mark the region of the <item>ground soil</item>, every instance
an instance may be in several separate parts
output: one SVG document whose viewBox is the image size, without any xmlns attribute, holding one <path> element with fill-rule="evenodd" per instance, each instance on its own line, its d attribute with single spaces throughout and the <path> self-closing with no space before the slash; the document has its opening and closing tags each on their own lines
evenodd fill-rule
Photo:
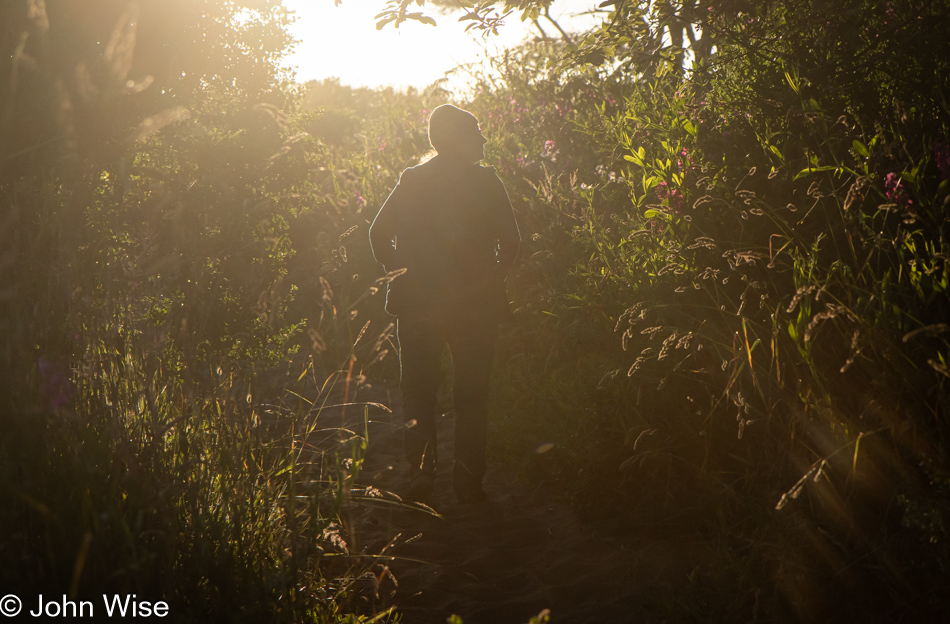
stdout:
<svg viewBox="0 0 950 624">
<path fill-rule="evenodd" d="M 619 624 L 676 621 L 677 598 L 695 570 L 710 558 L 705 540 L 678 532 L 625 528 L 621 517 L 602 524 L 583 523 L 568 501 L 560 501 L 542 485 L 527 483 L 496 464 L 490 465 L 484 484 L 490 500 L 475 504 L 458 504 L 451 486 L 453 423 L 451 414 L 443 416 L 439 424 L 439 469 L 429 507 L 407 503 L 404 461 L 401 457 L 402 418 L 397 405 L 393 414 L 374 409 L 369 427 L 369 442 L 360 483 L 403 497 L 403 505 L 386 493 L 352 505 L 346 515 L 351 551 L 368 555 L 384 554 L 376 566 L 371 594 L 379 606 L 394 605 L 406 624 L 441 624 L 455 613 L 467 624 L 524 624 L 547 608 L 553 624 Z M 386 566 L 391 574 L 381 573 Z"/>
</svg>

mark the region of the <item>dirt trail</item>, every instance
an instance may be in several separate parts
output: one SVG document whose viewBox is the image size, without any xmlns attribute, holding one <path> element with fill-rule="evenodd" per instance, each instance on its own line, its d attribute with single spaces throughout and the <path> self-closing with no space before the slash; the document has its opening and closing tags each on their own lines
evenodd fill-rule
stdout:
<svg viewBox="0 0 950 624">
<path fill-rule="evenodd" d="M 380 598 L 397 606 L 407 624 L 442 624 L 452 613 L 461 616 L 466 624 L 524 624 L 543 609 L 550 609 L 553 624 L 663 622 L 675 608 L 676 589 L 687 584 L 690 573 L 707 555 L 701 539 L 681 536 L 654 537 L 623 534 L 615 529 L 602 532 L 580 522 L 570 508 L 553 500 L 539 489 L 533 490 L 496 466 L 490 466 L 484 486 L 490 497 L 486 503 L 458 505 L 451 487 L 452 417 L 446 416 L 439 422 L 439 466 L 431 506 L 441 517 L 398 506 L 377 503 L 357 505 L 350 515 L 351 536 L 362 553 L 378 553 L 399 534 L 396 546 L 386 552 L 396 558 L 389 566 L 399 586 L 387 578 L 379 588 Z M 405 492 L 405 467 L 401 459 L 401 413 L 373 415 L 369 442 L 362 482 L 397 493 Z"/>
</svg>

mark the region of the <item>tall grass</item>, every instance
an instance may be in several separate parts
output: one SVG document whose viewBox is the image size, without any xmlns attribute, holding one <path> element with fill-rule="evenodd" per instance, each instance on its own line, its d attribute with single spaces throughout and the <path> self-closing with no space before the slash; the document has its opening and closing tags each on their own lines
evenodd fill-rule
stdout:
<svg viewBox="0 0 950 624">
<path fill-rule="evenodd" d="M 824 98 L 781 50 L 784 67 L 758 66 L 724 49 L 716 69 L 696 68 L 689 82 L 661 63 L 650 72 L 628 78 L 612 69 L 557 66 L 549 50 L 538 48 L 501 60 L 471 102 L 481 119 L 509 121 L 488 131 L 526 237 L 522 266 L 513 281 L 517 325 L 506 344 L 497 402 L 507 456 L 517 453 L 539 475 L 560 480 L 593 514 L 633 508 L 629 521 L 701 530 L 721 544 L 721 570 L 707 572 L 705 601 L 720 587 L 742 588 L 726 612 L 753 608 L 772 617 L 827 617 L 848 608 L 885 619 L 904 609 L 930 614 L 942 604 L 938 571 L 947 561 L 943 528 L 948 509 L 945 443 L 947 341 L 946 178 L 947 111 L 939 92 L 893 106 L 845 91 Z M 856 597 L 844 607 L 834 595 L 845 591 Z"/>
<path fill-rule="evenodd" d="M 339 410 L 325 408 L 339 400 L 354 404 L 359 383 L 349 369 L 334 372 L 318 384 L 301 382 L 314 368 L 298 358 L 300 371 L 280 371 L 270 362 L 218 358 L 217 364 L 186 357 L 168 337 L 167 328 L 135 316 L 132 303 L 107 299 L 87 308 L 74 301 L 67 330 L 75 356 L 61 360 L 27 354 L 6 371 L 17 385 L 9 390 L 2 415 L 5 434 L 0 452 L 6 503 L 2 513 L 4 561 L 2 576 L 6 591 L 25 596 L 66 594 L 74 598 L 129 592 L 152 601 L 165 600 L 178 621 L 351 621 L 349 612 L 374 614 L 369 606 L 350 602 L 348 587 L 362 571 L 357 560 L 349 560 L 345 542 L 339 538 L 339 510 L 351 487 L 365 447 L 365 437 L 340 429 Z M 18 329 L 25 339 L 33 338 L 25 321 Z"/>
<path fill-rule="evenodd" d="M 253 59 L 234 52 L 253 30 L 232 31 L 226 7 L 209 5 L 200 44 L 209 48 L 180 74 L 165 75 L 155 37 L 173 38 L 185 47 L 190 30 L 166 32 L 169 22 L 190 26 L 196 4 L 168 6 L 162 20 L 133 2 L 89 5 L 86 22 L 70 22 L 70 7 L 17 1 L 2 8 L 4 62 L 0 125 L 3 315 L 0 469 L 3 491 L 0 580 L 6 593 L 84 598 L 101 594 L 136 594 L 140 600 L 167 601 L 175 621 L 383 621 L 388 612 L 350 590 L 367 565 L 350 555 L 340 533 L 341 504 L 347 500 L 365 448 L 365 433 L 342 427 L 337 402 L 359 409 L 362 357 L 371 362 L 378 352 L 358 345 L 349 300 L 334 295 L 318 263 L 314 280 L 328 285 L 306 317 L 294 316 L 295 287 L 285 278 L 291 269 L 290 223 L 305 213 L 318 221 L 338 196 L 322 194 L 309 158 L 320 151 L 288 121 L 296 97 L 273 64 L 254 64 L 258 54 L 280 56 L 284 14 L 278 10 L 245 16 L 261 22 Z"/>
<path fill-rule="evenodd" d="M 883 13 L 869 3 L 852 2 L 825 27 L 845 34 L 851 19 L 894 36 L 866 41 L 868 57 L 848 56 L 784 6 L 769 4 L 706 64 L 681 74 L 660 55 L 631 55 L 618 64 L 563 63 L 554 44 L 532 45 L 497 60 L 465 96 L 489 139 L 486 151 L 509 190 L 524 238 L 520 265 L 510 280 L 515 320 L 499 343 L 492 452 L 559 486 L 587 512 L 649 529 L 704 534 L 717 555 L 715 569 L 697 569 L 689 593 L 667 608 L 670 619 L 895 619 L 902 611 L 924 618 L 941 610 L 950 499 L 946 447 L 948 336 L 947 202 L 950 197 L 946 54 L 923 53 L 909 4 Z M 3 578 L 11 587 L 63 592 L 160 590 L 191 619 L 343 620 L 345 610 L 371 617 L 379 605 L 358 602 L 340 520 L 364 446 L 358 430 L 335 430 L 338 415 L 319 406 L 354 402 L 353 389 L 397 378 L 392 327 L 380 304 L 385 283 L 367 247 L 366 229 L 400 172 L 426 150 L 425 113 L 449 97 L 436 87 L 420 94 L 351 89 L 326 81 L 310 85 L 300 98 L 285 86 L 244 99 L 214 83 L 191 94 L 190 115 L 104 156 L 79 126 L 70 130 L 51 106 L 48 132 L 2 156 L 30 156 L 2 179 L 4 330 L 5 436 L 0 460 L 12 505 L 4 507 Z M 62 105 L 81 101 L 43 69 L 27 89 Z M 104 89 L 88 108 L 103 127 L 129 94 Z M 767 37 L 768 29 L 795 22 L 794 37 Z M 946 13 L 926 8 L 930 31 L 946 22 Z M 752 43 L 768 47 L 767 61 L 749 51 Z"/>
</svg>

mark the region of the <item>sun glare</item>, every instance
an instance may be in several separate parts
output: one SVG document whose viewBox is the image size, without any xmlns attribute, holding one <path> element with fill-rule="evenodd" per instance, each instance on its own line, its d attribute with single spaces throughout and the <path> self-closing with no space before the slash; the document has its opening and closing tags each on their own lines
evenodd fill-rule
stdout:
<svg viewBox="0 0 950 624">
<path fill-rule="evenodd" d="M 428 12 L 438 22 L 436 27 L 415 22 L 404 23 L 397 29 L 389 25 L 377 31 L 374 18 L 386 5 L 382 0 L 344 0 L 341 6 L 334 6 L 334 0 L 284 0 L 284 6 L 295 12 L 296 21 L 290 30 L 300 42 L 285 64 L 295 68 L 297 82 L 335 77 L 345 84 L 372 87 L 386 86 L 422 88 L 443 77 L 446 72 L 461 64 L 477 62 L 487 55 L 515 45 L 538 33 L 530 23 L 523 23 L 513 14 L 498 35 L 486 38 L 476 33 L 465 33 L 465 23 L 459 23 L 456 16 L 438 14 L 429 7 Z M 592 17 L 573 17 L 595 5 L 594 0 L 565 0 L 557 4 L 555 12 L 562 24 L 576 30 L 584 27 L 592 21 Z"/>
</svg>

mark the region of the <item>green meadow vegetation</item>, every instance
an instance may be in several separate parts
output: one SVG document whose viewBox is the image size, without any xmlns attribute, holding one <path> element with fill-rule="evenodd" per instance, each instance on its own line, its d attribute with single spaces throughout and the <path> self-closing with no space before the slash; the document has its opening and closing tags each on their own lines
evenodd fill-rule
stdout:
<svg viewBox="0 0 950 624">
<path fill-rule="evenodd" d="M 333 80 L 297 86 L 278 64 L 291 45 L 288 14 L 276 0 L 135 2 L 14 0 L 0 5 L 0 485 L 0 593 L 82 596 L 117 593 L 168 601 L 177 621 L 398 622 L 399 612 L 360 588 L 361 579 L 386 575 L 385 561 L 351 553 L 341 511 L 353 497 L 367 442 L 361 430 L 340 423 L 365 420 L 399 378 L 391 320 L 382 310 L 383 275 L 368 250 L 367 227 L 402 171 L 427 151 L 427 112 L 449 100 L 474 112 L 487 139 L 486 158 L 507 185 L 523 236 L 522 250 L 509 284 L 514 320 L 502 330 L 493 389 L 492 460 L 551 486 L 590 520 L 612 520 L 622 531 L 707 537 L 716 564 L 697 568 L 683 597 L 650 607 L 669 621 L 926 621 L 945 612 L 950 545 L 950 297 L 950 4 L 944 0 L 605 2 L 607 21 L 589 33 L 527 44 L 485 65 L 458 69 L 468 86 L 455 93 L 439 82 L 422 91 L 351 88 Z M 464 1 L 474 27 L 492 28 L 495 10 Z M 509 18 L 539 19 L 547 2 L 520 0 Z M 390 1 L 391 20 L 423 18 Z"/>
</svg>

